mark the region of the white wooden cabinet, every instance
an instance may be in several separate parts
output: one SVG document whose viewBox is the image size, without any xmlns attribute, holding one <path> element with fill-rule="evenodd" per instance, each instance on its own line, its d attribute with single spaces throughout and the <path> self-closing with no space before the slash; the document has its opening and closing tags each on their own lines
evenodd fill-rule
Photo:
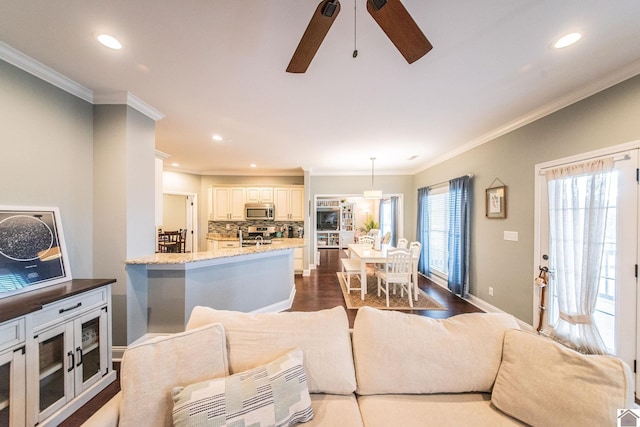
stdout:
<svg viewBox="0 0 640 427">
<path fill-rule="evenodd" d="M 25 426 L 57 426 L 117 378 L 112 366 L 111 351 L 111 295 L 110 284 L 116 280 L 95 280 L 86 279 L 70 281 L 17 296 L 0 299 L 0 426 L 20 427 Z"/>
<path fill-rule="evenodd" d="M 209 187 L 209 219 L 215 221 L 244 221 L 245 217 L 244 206 L 246 202 L 246 189 L 243 187 Z"/>
<path fill-rule="evenodd" d="M 303 272 L 303 248 L 295 248 L 294 251 L 294 272 L 299 273 Z"/>
<path fill-rule="evenodd" d="M 246 190 L 246 203 L 273 203 L 274 199 L 273 187 L 247 187 Z"/>
<path fill-rule="evenodd" d="M 291 186 L 287 187 L 274 187 L 275 221 L 304 221 L 304 186 Z"/>
<path fill-rule="evenodd" d="M 26 408 L 25 403 L 26 396 L 25 379 L 26 370 L 25 339 L 25 318 L 19 318 L 0 324 L 0 426 L 20 427 L 25 425 Z"/>
<path fill-rule="evenodd" d="M 111 361 L 110 308 L 110 287 L 103 287 L 46 305 L 32 314 L 33 333 L 27 365 L 28 415 L 28 425 L 56 425 L 85 403 L 89 398 L 84 394 L 111 373 L 115 379 Z"/>
<path fill-rule="evenodd" d="M 240 248 L 240 243 L 238 239 L 238 241 L 216 240 L 207 240 L 207 250 L 212 252 L 218 251 L 222 249 L 227 249 Z"/>
</svg>

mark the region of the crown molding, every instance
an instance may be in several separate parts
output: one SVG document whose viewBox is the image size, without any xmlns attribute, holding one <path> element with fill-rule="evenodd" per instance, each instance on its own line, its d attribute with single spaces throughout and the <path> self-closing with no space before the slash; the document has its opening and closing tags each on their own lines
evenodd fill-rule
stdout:
<svg viewBox="0 0 640 427">
<path fill-rule="evenodd" d="M 160 112 L 134 95 L 128 92 L 102 93 L 96 93 L 45 65 L 10 46 L 3 42 L 0 42 L 0 59 L 20 69 L 69 93 L 94 105 L 105 104 L 118 104 L 127 105 L 135 109 L 155 121 L 162 119 L 165 115 Z"/>
<path fill-rule="evenodd" d="M 93 97 L 93 104 L 98 105 L 127 105 L 135 109 L 155 121 L 157 121 L 164 118 L 164 114 L 149 105 L 133 94 L 129 92 L 121 91 L 123 92 L 105 92 L 95 93 Z"/>
<path fill-rule="evenodd" d="M 535 110 L 485 134 L 456 149 L 449 152 L 427 163 L 422 165 L 411 174 L 416 174 L 444 162 L 504 135 L 576 103 L 640 74 L 640 60 L 636 60 L 599 80 L 595 81 L 564 96 L 550 102 Z"/>
<path fill-rule="evenodd" d="M 47 82 L 73 95 L 90 103 L 93 103 L 93 92 L 89 89 L 63 75 L 30 57 L 17 50 L 3 42 L 0 42 L 0 59 L 21 69 L 26 72 Z"/>
</svg>

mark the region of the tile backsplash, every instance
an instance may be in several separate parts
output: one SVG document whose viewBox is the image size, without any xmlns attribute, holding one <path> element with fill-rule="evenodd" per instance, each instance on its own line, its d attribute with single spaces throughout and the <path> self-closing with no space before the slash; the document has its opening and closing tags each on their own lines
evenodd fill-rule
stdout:
<svg viewBox="0 0 640 427">
<path fill-rule="evenodd" d="M 294 226 L 294 237 L 298 237 L 296 232 L 299 227 L 304 227 L 304 221 L 297 222 L 293 221 L 285 222 L 278 222 L 263 220 L 259 221 L 244 221 L 240 222 L 218 221 L 208 221 L 208 232 L 211 233 L 226 234 L 231 233 L 236 234 L 239 227 L 246 235 L 248 226 L 275 226 L 277 231 L 283 228 L 287 230 L 289 226 Z M 286 232 L 282 236 L 287 237 Z M 229 225 L 229 229 L 227 229 L 227 225 Z"/>
</svg>

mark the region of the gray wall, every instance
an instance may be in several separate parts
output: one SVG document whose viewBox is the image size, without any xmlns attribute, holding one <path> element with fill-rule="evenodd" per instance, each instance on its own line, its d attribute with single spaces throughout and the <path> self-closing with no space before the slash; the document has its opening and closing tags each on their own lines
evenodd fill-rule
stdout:
<svg viewBox="0 0 640 427">
<path fill-rule="evenodd" d="M 640 77 L 635 77 L 492 141 L 415 175 L 413 190 L 473 172 L 473 200 L 470 293 L 479 298 L 531 324 L 533 316 L 534 230 L 534 168 L 536 164 L 548 161 L 640 139 Z M 507 219 L 485 219 L 485 191 L 496 177 L 508 186 Z M 518 231 L 519 242 L 503 241 L 503 231 Z M 494 297 L 488 295 L 488 287 L 494 287 Z M 411 215 L 414 219 L 418 213 L 415 207 Z"/>
<path fill-rule="evenodd" d="M 72 276 L 76 278 L 115 278 L 119 281 L 113 287 L 113 303 L 114 345 L 126 345 L 128 335 L 136 336 L 126 330 L 132 322 L 127 322 L 127 278 L 124 267 L 125 259 L 154 253 L 154 192 L 155 122 L 136 110 L 126 106 L 95 106 L 0 60 L 0 150 L 0 205 L 35 206 L 54 206 L 60 209 Z"/>
<path fill-rule="evenodd" d="M 86 102 L 18 69 L 4 61 L 0 62 L 0 205 L 39 206 L 59 206 L 72 275 L 76 278 L 90 278 L 93 274 L 93 106 Z"/>
</svg>

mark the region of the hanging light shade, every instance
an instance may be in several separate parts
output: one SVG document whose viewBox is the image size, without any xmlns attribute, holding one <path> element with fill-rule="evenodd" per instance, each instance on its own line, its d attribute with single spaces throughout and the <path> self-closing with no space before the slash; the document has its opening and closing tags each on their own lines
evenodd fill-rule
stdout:
<svg viewBox="0 0 640 427">
<path fill-rule="evenodd" d="M 372 161 L 371 184 L 371 190 L 365 190 L 363 193 L 363 197 L 366 199 L 374 200 L 378 200 L 382 199 L 382 190 L 375 190 L 374 187 L 374 162 L 376 158 L 372 156 L 371 161 Z"/>
</svg>

